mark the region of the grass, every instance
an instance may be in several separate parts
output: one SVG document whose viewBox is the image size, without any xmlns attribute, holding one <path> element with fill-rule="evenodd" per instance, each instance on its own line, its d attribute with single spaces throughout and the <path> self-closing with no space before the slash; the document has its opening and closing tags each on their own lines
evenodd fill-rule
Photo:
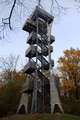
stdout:
<svg viewBox="0 0 80 120">
<path fill-rule="evenodd" d="M 80 116 L 76 116 L 68 114 L 63 114 L 62 116 L 62 120 L 80 120 Z"/>
<path fill-rule="evenodd" d="M 17 114 L 19 115 L 14 115 L 3 118 L 0 119 L 1 120 L 54 120 L 55 115 L 53 114 L 39 114 L 25 115 L 21 115 Z M 68 114 L 61 114 L 61 120 L 80 120 L 80 116 L 76 116 Z M 56 118 L 56 120 L 57 120 L 57 119 Z"/>
</svg>

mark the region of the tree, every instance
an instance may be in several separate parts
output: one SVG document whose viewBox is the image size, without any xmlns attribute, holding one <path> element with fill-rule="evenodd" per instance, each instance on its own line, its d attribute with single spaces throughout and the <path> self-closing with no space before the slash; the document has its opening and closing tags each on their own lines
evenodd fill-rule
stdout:
<svg viewBox="0 0 80 120">
<path fill-rule="evenodd" d="M 24 75 L 23 70 L 18 71 L 20 72 L 15 72 L 15 76 L 13 80 L 12 78 L 12 81 L 8 81 L 6 84 L 2 84 L 0 87 L 0 109 L 1 113 L 0 111 L 0 117 L 7 116 L 8 115 L 15 114 L 20 100 L 21 95 L 22 85 L 26 78 L 25 73 Z M 6 79 L 8 77 L 9 78 L 7 75 Z"/>
<path fill-rule="evenodd" d="M 61 86 L 64 94 L 66 95 L 66 94 L 70 96 L 71 97 L 73 96 L 77 99 L 79 99 L 80 85 L 79 87 L 80 77 L 80 64 L 79 66 L 80 60 L 80 51 L 77 47 L 77 50 L 72 48 L 69 49 L 71 50 L 66 50 L 62 53 L 64 53 L 64 56 L 59 58 L 60 59 L 56 62 L 58 62 L 58 66 L 57 69 L 59 70 L 60 74 L 61 82 Z"/>
<path fill-rule="evenodd" d="M 0 61 L 0 66 L 1 74 L 0 75 L 4 81 L 4 83 L 7 79 L 7 82 L 12 80 L 14 78 L 16 71 L 17 73 L 17 69 L 19 62 L 19 57 L 21 56 L 14 56 L 11 54 L 5 58 L 4 57 L 2 58 L 1 56 Z"/>
<path fill-rule="evenodd" d="M 15 30 L 14 28 L 16 27 L 17 29 L 20 25 L 19 22 L 21 22 L 25 16 L 26 19 L 26 16 L 30 15 L 30 14 L 36 5 L 37 5 L 43 9 L 45 9 L 44 5 L 46 2 L 45 0 L 43 4 L 43 1 L 41 0 L 29 0 L 31 1 L 27 0 L 29 1 L 25 0 L 0 0 L 1 12 L 1 14 L 3 10 L 4 11 L 7 13 L 5 16 L 5 14 L 1 15 L 0 26 L 0 40 L 4 39 L 4 38 L 10 34 L 7 34 L 11 31 Z M 64 7 L 59 4 L 57 0 L 50 0 L 49 5 L 50 3 L 50 8 L 49 8 L 52 15 L 58 19 L 61 19 L 59 18 L 63 15 L 61 14 L 65 14 L 65 13 L 67 9 L 67 8 Z M 4 10 L 3 9 L 4 7 Z"/>
<path fill-rule="evenodd" d="M 23 70 L 22 68 L 19 72 L 17 69 L 17 66 L 19 66 L 19 56 L 13 56 L 11 53 L 10 56 L 9 56 L 5 58 L 0 58 L 0 64 L 1 62 L 0 66 L 1 70 L 2 70 L 0 74 L 0 84 L 1 82 L 0 87 L 0 112 L 1 110 L 0 115 L 0 117 L 12 114 L 15 114 L 18 106 L 21 95 L 22 85 L 26 78 L 26 76 L 23 71 Z"/>
</svg>

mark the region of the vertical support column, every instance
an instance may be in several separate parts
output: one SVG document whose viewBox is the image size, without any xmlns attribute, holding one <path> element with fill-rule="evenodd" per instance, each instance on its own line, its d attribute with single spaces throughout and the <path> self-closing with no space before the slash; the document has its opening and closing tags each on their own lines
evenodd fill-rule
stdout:
<svg viewBox="0 0 80 120">
<path fill-rule="evenodd" d="M 49 54 L 49 69 L 52 74 L 52 65 L 51 65 L 51 53 L 50 53 L 50 35 L 51 35 L 52 22 L 51 25 L 50 25 L 47 23 L 47 35 L 48 35 L 48 54 Z M 53 22 L 53 21 L 52 21 Z"/>
<path fill-rule="evenodd" d="M 51 114 L 53 114 L 55 105 L 56 103 L 58 105 L 62 112 L 63 114 L 64 112 L 59 98 L 58 91 L 55 85 L 54 78 L 52 71 L 51 59 L 50 46 L 50 38 L 51 32 L 52 22 L 50 26 L 47 22 L 47 27 L 48 41 L 48 46 L 49 60 L 49 66 L 50 80 L 50 94 L 51 108 Z"/>
<path fill-rule="evenodd" d="M 42 81 L 43 88 L 42 86 L 42 91 L 43 97 L 44 95 L 44 78 Z M 43 98 L 42 104 L 43 108 L 43 114 L 44 112 L 44 97 Z M 42 47 L 42 34 L 44 33 L 41 33 L 41 49 Z M 43 24 L 42 26 L 42 32 L 43 30 Z M 42 55 L 41 57 L 41 63 L 42 61 Z M 43 66 L 43 63 L 40 65 Z M 42 68 L 41 71 L 42 72 L 43 72 Z M 42 53 L 42 48 L 41 51 Z M 44 49 L 43 48 L 43 50 L 44 50 Z"/>
<path fill-rule="evenodd" d="M 37 70 L 38 58 L 37 60 L 38 56 L 38 15 L 36 10 L 36 16 L 37 22 L 36 20 L 37 28 L 37 40 L 36 45 L 37 43 L 36 50 L 36 65 L 35 72 L 35 76 L 34 89 L 33 98 L 32 102 L 31 115 L 33 112 L 33 106 L 35 108 L 34 111 L 36 114 L 37 110 Z"/>
</svg>

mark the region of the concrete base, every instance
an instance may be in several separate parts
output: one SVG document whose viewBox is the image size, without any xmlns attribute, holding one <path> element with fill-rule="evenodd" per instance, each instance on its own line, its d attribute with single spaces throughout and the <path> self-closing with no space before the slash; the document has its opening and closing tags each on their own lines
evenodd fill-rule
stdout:
<svg viewBox="0 0 80 120">
<path fill-rule="evenodd" d="M 18 114 L 19 111 L 22 106 L 23 104 L 25 108 L 25 113 L 27 114 L 28 101 L 28 94 L 26 93 L 22 93 L 22 96 L 17 110 L 16 114 Z"/>
</svg>

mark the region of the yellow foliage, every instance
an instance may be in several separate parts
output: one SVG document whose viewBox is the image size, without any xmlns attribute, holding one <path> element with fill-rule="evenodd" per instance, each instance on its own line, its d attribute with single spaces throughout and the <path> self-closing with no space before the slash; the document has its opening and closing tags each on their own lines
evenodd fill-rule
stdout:
<svg viewBox="0 0 80 120">
<path fill-rule="evenodd" d="M 73 91 L 74 89 L 74 91 L 78 88 L 80 77 L 80 67 L 78 63 L 80 62 L 80 51 L 77 47 L 77 50 L 72 48 L 69 49 L 71 50 L 66 50 L 63 52 L 64 54 L 63 58 L 62 55 L 58 60 L 57 62 L 58 64 L 57 68 L 61 74 L 60 73 L 60 77 L 62 81 L 63 82 L 59 85 L 61 85 L 61 90 L 66 93 L 67 93 L 72 90 Z"/>
</svg>

